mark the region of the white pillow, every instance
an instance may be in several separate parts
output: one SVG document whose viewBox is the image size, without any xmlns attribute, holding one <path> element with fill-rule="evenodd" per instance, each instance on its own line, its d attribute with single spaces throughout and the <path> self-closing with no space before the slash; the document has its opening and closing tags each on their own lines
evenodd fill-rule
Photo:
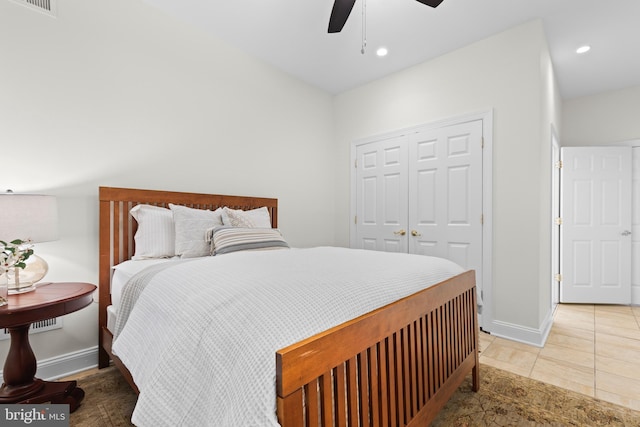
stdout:
<svg viewBox="0 0 640 427">
<path fill-rule="evenodd" d="M 185 258 L 208 256 L 210 252 L 210 245 L 206 238 L 206 234 L 207 230 L 214 227 L 223 225 L 222 218 L 222 209 L 219 208 L 214 211 L 200 209 L 196 209 L 183 206 L 170 204 L 169 206 L 173 214 L 173 218 L 175 225 L 175 254 Z"/>
<path fill-rule="evenodd" d="M 155 258 L 165 258 L 175 256 L 174 222 L 172 212 L 168 209 L 150 205 L 140 204 L 133 207 L 130 212 L 139 225 L 134 236 L 135 246 L 135 252 L 132 259 L 137 260 Z"/>
<path fill-rule="evenodd" d="M 222 216 L 222 220 L 224 225 L 236 227 L 257 228 L 271 228 L 271 221 L 268 209 L 264 207 L 246 211 L 240 210 L 235 210 L 224 206 Z"/>
</svg>

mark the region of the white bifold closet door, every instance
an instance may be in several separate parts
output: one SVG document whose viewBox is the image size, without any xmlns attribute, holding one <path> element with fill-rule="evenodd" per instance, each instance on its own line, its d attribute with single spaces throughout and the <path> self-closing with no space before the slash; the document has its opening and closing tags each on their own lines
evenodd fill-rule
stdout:
<svg viewBox="0 0 640 427">
<path fill-rule="evenodd" d="M 482 164 L 482 119 L 430 129 L 422 129 L 406 134 L 363 144 L 356 147 L 356 219 L 356 247 L 381 251 L 404 252 L 436 256 L 449 259 L 468 269 L 476 269 L 476 277 L 481 290 L 482 266 L 482 201 L 483 187 Z"/>
<path fill-rule="evenodd" d="M 561 152 L 562 159 L 561 180 L 561 272 L 560 301 L 567 303 L 594 303 L 631 304 L 632 235 L 632 147 L 562 147 Z"/>
</svg>

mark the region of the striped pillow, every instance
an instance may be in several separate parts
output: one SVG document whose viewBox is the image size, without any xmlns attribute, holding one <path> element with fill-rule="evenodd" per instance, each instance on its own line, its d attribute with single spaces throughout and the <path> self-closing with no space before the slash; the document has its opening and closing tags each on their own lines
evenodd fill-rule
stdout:
<svg viewBox="0 0 640 427">
<path fill-rule="evenodd" d="M 277 249 L 289 248 L 289 246 L 282 236 L 278 229 L 266 228 L 250 228 L 224 226 L 217 227 L 212 230 L 211 242 L 212 254 L 217 255 L 246 250 L 254 250 Z"/>
</svg>

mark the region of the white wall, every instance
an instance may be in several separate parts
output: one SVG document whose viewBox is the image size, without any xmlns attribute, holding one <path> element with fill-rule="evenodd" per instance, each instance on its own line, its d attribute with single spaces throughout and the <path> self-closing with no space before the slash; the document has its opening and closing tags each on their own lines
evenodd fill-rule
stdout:
<svg viewBox="0 0 640 427">
<path fill-rule="evenodd" d="M 552 139 L 554 132 L 556 139 L 562 132 L 562 102 L 559 89 L 554 73 L 553 66 L 548 48 L 544 47 L 541 52 L 540 61 L 542 81 L 541 92 L 541 132 L 539 182 L 541 186 L 539 205 L 539 234 L 540 238 L 538 251 L 540 259 L 539 280 L 539 308 L 538 317 L 540 326 L 547 329 L 541 332 L 546 336 L 552 324 L 553 302 L 552 288 L 558 286 L 553 283 L 555 274 L 559 271 L 553 271 L 554 267 L 552 260 L 552 233 L 553 221 L 556 216 L 552 210 L 552 198 L 553 148 Z"/>
<path fill-rule="evenodd" d="M 625 89 L 606 92 L 599 94 L 567 100 L 563 102 L 563 136 L 561 140 L 563 146 L 583 146 L 608 145 L 640 138 L 640 86 L 636 86 Z"/>
<path fill-rule="evenodd" d="M 550 150 L 550 124 L 559 119 L 559 102 L 542 25 L 537 20 L 478 42 L 454 52 L 336 96 L 335 101 L 336 144 L 341 167 L 337 182 L 337 207 L 338 243 L 348 246 L 349 191 L 344 182 L 349 182 L 349 152 L 351 141 L 444 118 L 494 108 L 493 159 L 493 226 L 493 319 L 504 325 L 539 334 L 550 309 L 550 293 L 540 288 L 550 286 L 549 237 L 541 238 L 541 230 L 549 234 L 550 187 L 546 164 Z"/>
<path fill-rule="evenodd" d="M 2 150 L 2 189 L 58 195 L 60 213 L 60 241 L 35 245 L 36 252 L 50 262 L 48 280 L 98 282 L 97 189 L 99 185 L 229 194 L 239 194 L 280 198 L 279 223 L 286 238 L 295 246 L 334 244 L 334 156 L 332 114 L 332 97 L 162 14 L 138 0 L 69 0 L 58 2 L 58 18 L 54 19 L 9 1 L 0 1 L 0 142 Z M 64 318 L 64 329 L 32 336 L 31 344 L 39 360 L 97 346 L 97 304 Z M 0 360 L 4 360 L 9 343 L 0 343 Z"/>
</svg>

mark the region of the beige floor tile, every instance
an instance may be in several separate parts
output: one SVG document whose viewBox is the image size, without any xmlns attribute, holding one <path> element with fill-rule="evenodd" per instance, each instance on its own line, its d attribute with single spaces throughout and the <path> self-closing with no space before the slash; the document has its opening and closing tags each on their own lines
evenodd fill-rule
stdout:
<svg viewBox="0 0 640 427">
<path fill-rule="evenodd" d="M 604 314 L 623 315 L 634 316 L 633 306 L 617 305 L 594 305 L 594 312 L 596 316 Z"/>
<path fill-rule="evenodd" d="M 503 339 L 497 339 L 480 355 L 480 362 L 521 375 L 528 377 L 539 353 L 531 350 L 533 349 L 540 350 L 534 347 L 532 349 L 523 349 L 524 344 L 512 342 L 505 343 Z"/>
<path fill-rule="evenodd" d="M 603 312 L 595 314 L 595 330 L 598 331 L 604 328 L 620 328 L 638 331 L 640 330 L 637 319 L 634 315 L 608 312 Z"/>
<path fill-rule="evenodd" d="M 582 330 L 593 331 L 595 328 L 595 320 L 594 315 L 595 314 L 580 310 L 569 312 L 557 312 L 554 318 L 554 325 L 567 328 L 572 328 Z"/>
<path fill-rule="evenodd" d="M 632 410 L 640 411 L 640 400 L 630 398 L 630 397 L 608 392 L 603 390 L 596 389 L 595 396 L 596 398 L 615 404 L 629 408 L 634 409 Z"/>
<path fill-rule="evenodd" d="M 640 364 L 635 360 L 622 360 L 598 355 L 595 358 L 595 365 L 596 371 L 599 371 L 617 375 L 623 377 L 640 381 Z"/>
<path fill-rule="evenodd" d="M 530 377 L 531 371 L 534 363 L 531 363 L 528 367 L 526 364 L 518 363 L 513 363 L 509 361 L 496 359 L 491 358 L 481 354 L 480 359 L 480 363 L 513 373 L 519 375 L 526 377 Z"/>
<path fill-rule="evenodd" d="M 640 329 L 634 328 L 631 329 L 619 326 L 609 325 L 602 325 L 596 326 L 596 330 L 595 332 L 603 334 L 612 336 L 616 336 L 628 338 L 640 341 Z"/>
<path fill-rule="evenodd" d="M 593 313 L 595 308 L 594 304 L 559 304 L 556 308 L 556 312 L 568 313 L 572 313 L 577 311 L 582 312 L 586 312 Z"/>
<path fill-rule="evenodd" d="M 573 330 L 554 326 L 551 331 L 544 346 L 551 344 L 571 348 L 571 349 L 593 353 L 595 349 L 594 332 L 581 330 L 577 335 Z"/>
<path fill-rule="evenodd" d="M 527 344 L 499 337 L 496 337 L 494 341 L 492 342 L 492 346 L 496 347 L 500 346 L 509 348 L 515 350 L 524 352 L 533 353 L 537 355 L 541 349 L 540 347 L 537 347 Z"/>
<path fill-rule="evenodd" d="M 542 358 L 538 358 L 534 366 L 530 377 L 537 380 L 581 393 L 590 396 L 595 396 L 595 385 L 594 370 L 549 359 Z"/>
<path fill-rule="evenodd" d="M 480 351 L 481 353 L 487 349 L 490 344 L 494 341 L 496 337 L 486 333 L 481 332 L 479 335 L 479 343 Z"/>
<path fill-rule="evenodd" d="M 601 333 L 596 333 L 596 339 L 595 352 L 596 356 L 602 356 L 625 361 L 636 361 L 640 360 L 640 340 Z"/>
<path fill-rule="evenodd" d="M 582 351 L 566 347 L 553 344 L 547 342 L 541 350 L 539 354 L 539 358 L 551 359 L 557 362 L 564 362 L 570 366 L 575 365 L 586 368 L 595 369 L 595 358 L 593 350 L 589 351 Z"/>
<path fill-rule="evenodd" d="M 633 379 L 601 371 L 596 371 L 595 378 L 596 389 L 615 394 L 635 400 L 640 400 L 640 380 Z"/>
</svg>

